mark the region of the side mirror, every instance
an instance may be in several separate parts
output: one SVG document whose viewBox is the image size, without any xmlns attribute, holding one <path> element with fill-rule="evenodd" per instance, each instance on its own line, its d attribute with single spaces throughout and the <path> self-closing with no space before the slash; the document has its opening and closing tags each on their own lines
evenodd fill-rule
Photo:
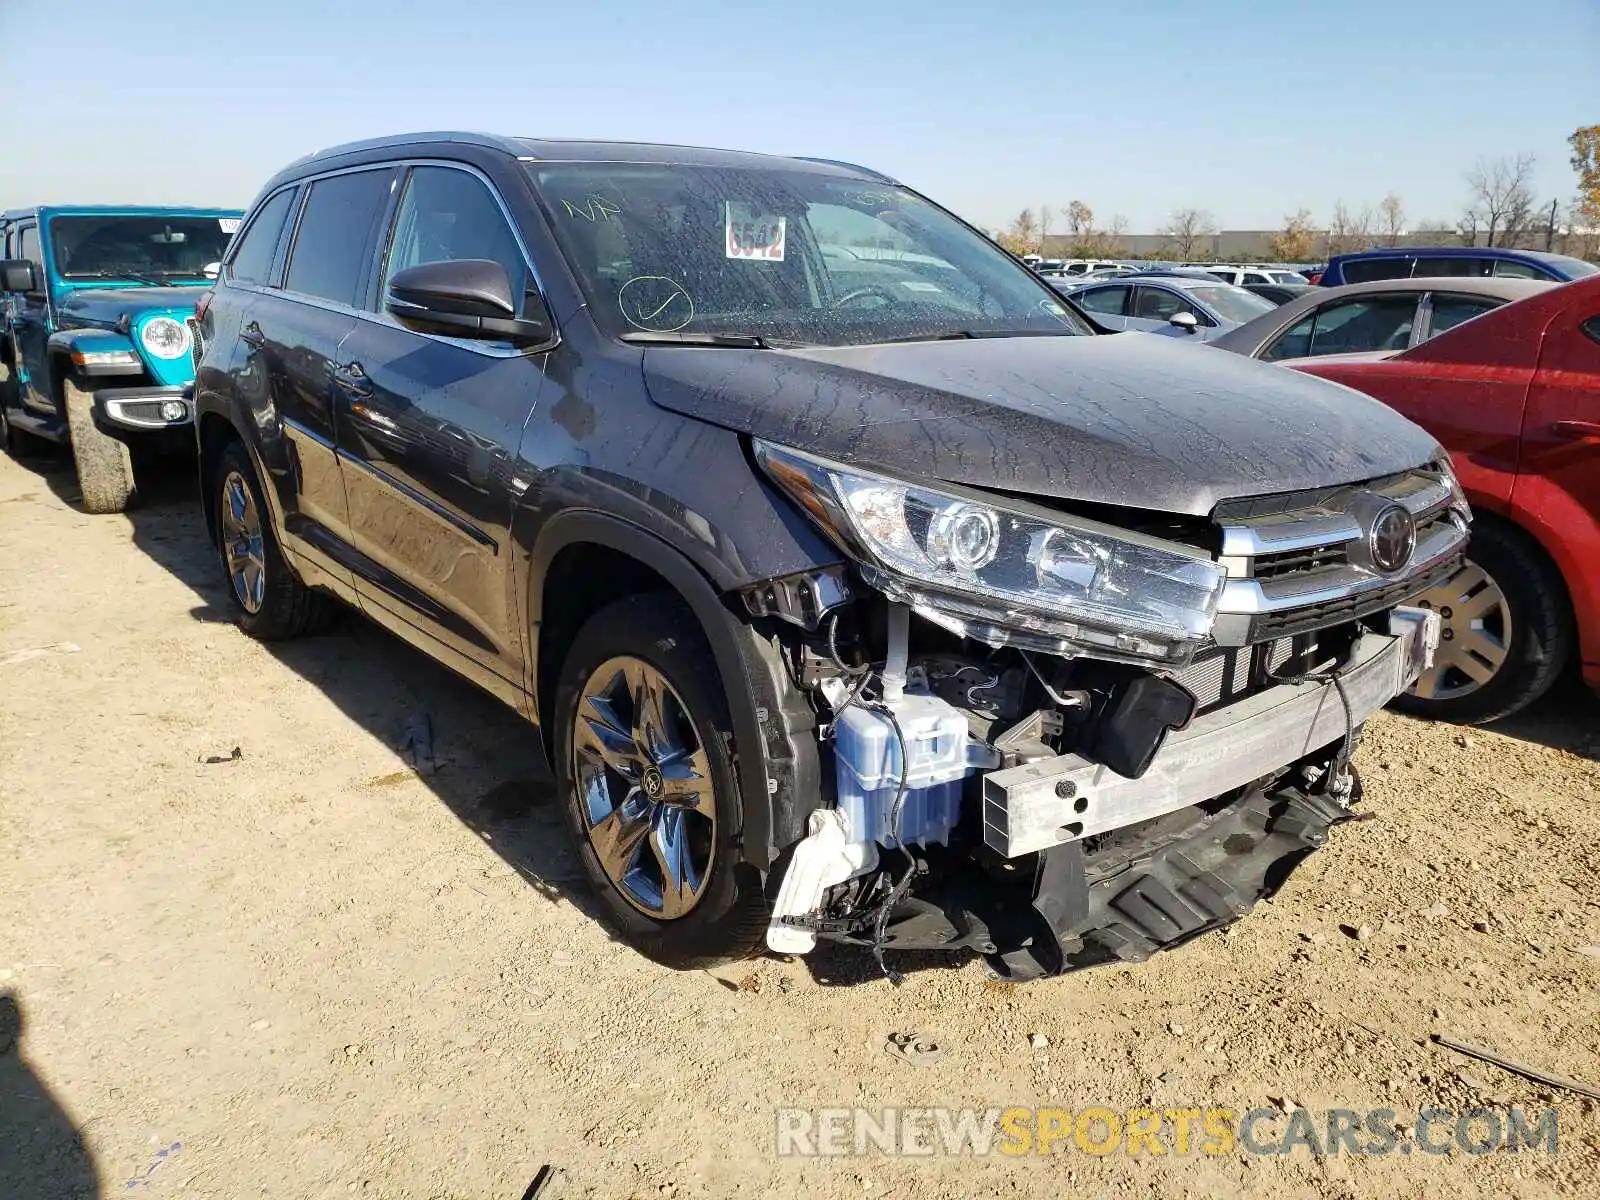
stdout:
<svg viewBox="0 0 1600 1200">
<path fill-rule="evenodd" d="M 30 294 L 42 291 L 38 268 L 29 260 L 17 259 L 0 260 L 0 291 Z"/>
<path fill-rule="evenodd" d="M 426 263 L 398 272 L 390 281 L 385 306 L 387 311 L 412 328 L 459 337 L 541 344 L 553 341 L 554 325 L 537 294 L 530 293 L 526 301 L 530 310 L 520 318 L 510 279 L 503 266 L 495 261 L 466 259 Z"/>
<path fill-rule="evenodd" d="M 1168 320 L 1169 324 L 1189 334 L 1197 333 L 1199 322 L 1193 313 L 1186 311 L 1181 311 L 1172 315 Z"/>
</svg>

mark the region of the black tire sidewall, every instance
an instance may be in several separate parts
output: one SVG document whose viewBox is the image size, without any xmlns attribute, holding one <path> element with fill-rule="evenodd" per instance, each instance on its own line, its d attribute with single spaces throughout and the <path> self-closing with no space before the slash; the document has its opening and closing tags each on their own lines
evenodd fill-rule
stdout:
<svg viewBox="0 0 1600 1200">
<path fill-rule="evenodd" d="M 1493 518 L 1480 518 L 1474 525 L 1466 560 L 1482 568 L 1503 594 L 1513 630 L 1505 664 L 1488 683 L 1460 697 L 1430 700 L 1407 694 L 1397 699 L 1395 707 L 1415 715 L 1459 723 L 1478 724 L 1496 720 L 1531 704 L 1549 690 L 1572 655 L 1573 631 L 1570 603 L 1560 573 L 1528 535 Z"/>
<path fill-rule="evenodd" d="M 254 465 L 242 443 L 236 441 L 229 444 L 219 456 L 210 484 L 217 515 L 216 557 L 236 623 L 247 633 L 264 640 L 294 636 L 306 626 L 305 608 L 311 598 L 290 569 L 281 552 L 271 517 Z M 236 593 L 228 567 L 222 527 L 223 489 L 225 480 L 233 472 L 240 474 L 251 493 L 261 524 L 266 577 L 261 608 L 253 614 L 247 610 Z"/>
<path fill-rule="evenodd" d="M 552 745 L 562 810 L 582 868 L 603 908 L 608 923 L 641 952 L 662 964 L 685 969 L 747 956 L 765 925 L 767 912 L 758 874 L 742 862 L 737 834 L 743 823 L 740 796 L 727 747 L 731 721 L 708 644 L 689 608 L 673 594 L 660 592 L 621 600 L 600 611 L 579 630 L 563 662 L 551 715 L 555 723 Z M 715 795 L 716 825 L 713 859 L 706 891 L 692 911 L 668 922 L 653 919 L 627 902 L 604 871 L 590 843 L 571 760 L 573 723 L 583 688 L 593 671 L 608 659 L 625 655 L 641 659 L 662 673 L 688 708 L 709 761 Z"/>
</svg>

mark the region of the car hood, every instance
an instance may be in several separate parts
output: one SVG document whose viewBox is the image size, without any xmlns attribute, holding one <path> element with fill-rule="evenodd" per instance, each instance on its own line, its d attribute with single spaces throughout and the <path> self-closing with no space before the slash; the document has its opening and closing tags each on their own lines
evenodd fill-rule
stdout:
<svg viewBox="0 0 1600 1200">
<path fill-rule="evenodd" d="M 1424 464 L 1439 451 L 1433 437 L 1395 412 L 1355 390 L 1273 366 L 1148 335 L 1025 337 L 788 350 L 650 346 L 643 357 L 651 399 L 669 410 L 839 461 L 910 477 L 1043 497 L 1205 516 L 1224 499 L 1330 486 L 1386 475 Z"/>
<path fill-rule="evenodd" d="M 204 289 L 201 285 L 184 287 L 160 287 L 78 288 L 67 294 L 60 307 L 63 318 L 74 324 L 113 327 L 125 316 L 131 319 L 150 311 L 192 310 Z"/>
</svg>

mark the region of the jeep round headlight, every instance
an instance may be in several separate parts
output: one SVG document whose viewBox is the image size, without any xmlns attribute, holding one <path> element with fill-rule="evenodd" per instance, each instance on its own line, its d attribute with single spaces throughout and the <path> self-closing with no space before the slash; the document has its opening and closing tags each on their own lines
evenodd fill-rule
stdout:
<svg viewBox="0 0 1600 1200">
<path fill-rule="evenodd" d="M 155 357 L 166 360 L 177 359 L 188 353 L 191 347 L 191 341 L 186 325 L 170 317 L 158 316 L 146 322 L 140 330 L 140 340 L 145 349 Z"/>
</svg>

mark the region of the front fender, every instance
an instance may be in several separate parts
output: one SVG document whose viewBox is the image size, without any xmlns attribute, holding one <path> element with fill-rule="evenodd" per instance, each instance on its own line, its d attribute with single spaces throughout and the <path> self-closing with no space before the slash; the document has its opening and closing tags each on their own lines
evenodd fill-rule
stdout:
<svg viewBox="0 0 1600 1200">
<path fill-rule="evenodd" d="M 51 334 L 46 345 L 50 357 L 66 357 L 77 373 L 87 376 L 137 376 L 146 373 L 142 357 L 130 336 L 104 329 L 82 328 L 59 330 Z"/>
<path fill-rule="evenodd" d="M 807 814 L 822 803 L 820 769 L 814 714 L 789 681 L 786 668 L 773 642 L 732 611 L 700 568 L 672 545 L 635 526 L 594 510 L 570 510 L 553 516 L 541 529 L 526 566 L 529 613 L 538 614 L 548 569 L 563 549 L 581 543 L 622 553 L 656 572 L 687 602 L 705 633 L 728 702 L 733 725 L 735 768 L 741 793 L 743 817 L 741 841 L 745 861 L 762 870 L 768 867 L 786 847 L 803 835 Z M 529 653 L 534 709 L 538 711 L 539 637 L 530 638 Z M 538 713 L 541 724 L 548 714 Z"/>
</svg>

